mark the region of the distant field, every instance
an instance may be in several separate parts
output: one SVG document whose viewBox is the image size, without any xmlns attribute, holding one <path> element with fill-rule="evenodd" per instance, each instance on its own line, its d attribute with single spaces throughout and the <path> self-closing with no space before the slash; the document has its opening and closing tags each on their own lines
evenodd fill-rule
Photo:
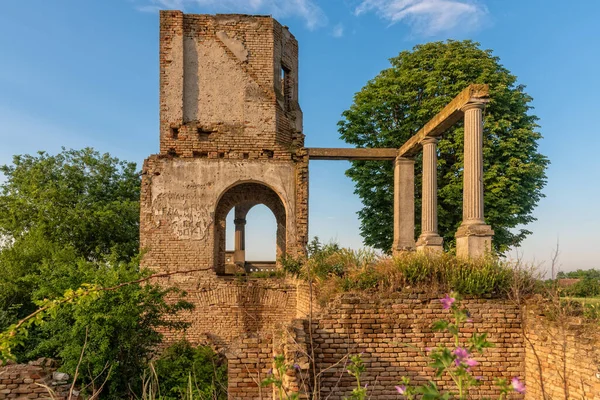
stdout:
<svg viewBox="0 0 600 400">
<path fill-rule="evenodd" d="M 567 299 L 571 300 L 576 301 L 587 304 L 600 304 L 600 298 L 591 298 L 573 297 L 564 297 Z"/>
</svg>

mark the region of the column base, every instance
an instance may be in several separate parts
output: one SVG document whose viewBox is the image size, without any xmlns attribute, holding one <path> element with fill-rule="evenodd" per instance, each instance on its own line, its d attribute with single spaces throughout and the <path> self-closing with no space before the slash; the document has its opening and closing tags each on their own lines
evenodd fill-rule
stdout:
<svg viewBox="0 0 600 400">
<path fill-rule="evenodd" d="M 392 255 L 394 256 L 398 256 L 402 254 L 405 254 L 410 253 L 415 251 L 415 247 L 414 242 L 412 245 L 402 246 L 393 246 L 392 251 Z"/>
<path fill-rule="evenodd" d="M 489 225 L 480 224 L 478 225 L 461 225 L 457 231 L 456 236 L 456 242 L 457 256 L 463 258 L 469 258 L 474 259 L 483 257 L 491 253 L 492 248 L 491 243 L 494 233 L 494 232 Z"/>
<path fill-rule="evenodd" d="M 423 251 L 441 253 L 443 250 L 443 238 L 436 234 L 432 234 L 424 235 L 422 234 L 418 239 L 416 244 L 417 248 L 417 251 Z"/>
<path fill-rule="evenodd" d="M 245 263 L 245 250 L 235 250 L 234 253 L 234 263 L 238 265 L 242 265 L 242 267 Z"/>
</svg>

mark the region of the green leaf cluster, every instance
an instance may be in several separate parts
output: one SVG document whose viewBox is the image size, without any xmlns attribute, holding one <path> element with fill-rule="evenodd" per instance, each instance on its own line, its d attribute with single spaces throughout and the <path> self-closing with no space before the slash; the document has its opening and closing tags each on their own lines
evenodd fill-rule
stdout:
<svg viewBox="0 0 600 400">
<path fill-rule="evenodd" d="M 176 400 L 191 396 L 195 398 L 222 400 L 227 399 L 227 366 L 226 359 L 216 353 L 208 346 L 193 347 L 188 341 L 180 341 L 168 347 L 163 351 L 158 359 L 153 362 L 157 380 L 160 388 L 159 392 L 161 400 Z M 189 381 L 192 381 L 192 390 L 189 394 Z"/>
<path fill-rule="evenodd" d="M 139 389 L 140 376 L 163 338 L 157 328 L 164 327 L 182 329 L 185 325 L 169 321 L 166 317 L 184 309 L 190 309 L 191 305 L 180 298 L 181 293 L 173 289 L 167 289 L 151 284 L 133 284 L 123 286 L 116 290 L 105 291 L 94 296 L 80 296 L 76 301 L 67 303 L 53 310 L 51 317 L 31 332 L 20 353 L 22 359 L 34 359 L 40 357 L 51 357 L 60 361 L 61 369 L 72 374 L 80 363 L 80 382 L 90 393 L 99 388 L 99 382 L 107 381 L 102 398 L 118 399 L 130 391 Z M 46 277 L 45 283 L 41 284 L 36 292 L 36 298 L 60 298 L 59 292 L 64 289 L 64 297 L 73 294 L 73 287 L 86 287 L 91 283 L 96 287 L 106 288 L 137 280 L 148 274 L 140 271 L 137 259 L 130 262 L 116 261 L 110 258 L 102 262 L 91 262 L 76 258 L 71 263 L 47 265 L 53 270 L 42 269 L 41 274 Z M 165 301 L 168 296 L 170 301 Z"/>
<path fill-rule="evenodd" d="M 538 151 L 538 141 L 543 136 L 538 132 L 537 117 L 530 113 L 532 99 L 517 80 L 489 50 L 482 50 L 474 41 L 449 41 L 418 45 L 411 51 L 404 51 L 390 60 L 391 66 L 366 84 L 355 96 L 352 106 L 342 114 L 343 118 L 338 124 L 341 137 L 347 142 L 360 147 L 400 147 L 470 83 L 485 83 L 490 85 L 491 100 L 484 112 L 484 178 L 486 221 L 495 231 L 493 246 L 496 251 L 504 252 L 511 246 L 518 246 L 531 231 L 521 227 L 535 220 L 531 212 L 543 196 L 542 189 L 546 183 L 545 171 L 550 161 Z M 386 251 L 390 251 L 393 231 L 393 163 L 370 161 L 355 161 L 346 173 L 356 184 L 356 191 L 365 206 L 358 212 L 365 244 Z M 459 122 L 442 135 L 438 144 L 438 203 L 439 229 L 446 247 L 452 247 L 455 242 L 454 235 L 462 219 L 463 124 Z M 416 234 L 420 233 L 421 169 L 417 159 L 415 182 Z"/>
</svg>

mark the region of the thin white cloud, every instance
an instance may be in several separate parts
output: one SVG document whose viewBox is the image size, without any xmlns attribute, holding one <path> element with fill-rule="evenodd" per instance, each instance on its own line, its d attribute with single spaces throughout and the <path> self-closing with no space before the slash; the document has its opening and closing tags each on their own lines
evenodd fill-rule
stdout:
<svg viewBox="0 0 600 400">
<path fill-rule="evenodd" d="M 269 14 L 278 19 L 293 17 L 298 17 L 304 20 L 308 29 L 314 29 L 327 24 L 327 17 L 321 8 L 316 4 L 314 0 L 149 0 L 149 4 L 137 8 L 141 11 L 151 11 L 159 9 L 176 9 L 186 11 L 197 11 L 209 13 L 230 13 Z"/>
<path fill-rule="evenodd" d="M 431 36 L 458 28 L 462 30 L 471 30 L 479 27 L 487 13 L 487 9 L 475 0 L 363 0 L 355 10 L 355 14 L 359 15 L 369 12 L 374 12 L 382 18 L 387 20 L 391 23 L 404 22 L 410 25 L 417 33 L 427 36 Z"/>
<path fill-rule="evenodd" d="M 338 38 L 339 38 L 343 37 L 344 33 L 344 27 L 342 23 L 339 23 L 333 27 L 332 34 L 333 37 Z"/>
</svg>

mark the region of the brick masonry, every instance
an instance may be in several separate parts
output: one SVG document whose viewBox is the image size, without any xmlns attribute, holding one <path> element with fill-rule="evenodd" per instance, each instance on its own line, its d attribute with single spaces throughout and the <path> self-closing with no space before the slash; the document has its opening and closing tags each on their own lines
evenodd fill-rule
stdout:
<svg viewBox="0 0 600 400">
<path fill-rule="evenodd" d="M 597 325 L 584 324 L 579 318 L 568 318 L 562 321 L 553 321 L 531 309 L 526 314 L 525 324 L 526 328 L 525 334 L 527 390 L 526 400 L 563 399 L 600 399 L 600 336 Z"/>
<path fill-rule="evenodd" d="M 435 347 L 439 342 L 450 344 L 451 336 L 432 332 L 431 325 L 436 320 L 449 317 L 449 312 L 442 309 L 438 294 L 403 292 L 389 298 L 376 300 L 356 295 L 343 295 L 323 308 L 313 323 L 313 338 L 317 371 L 322 371 L 321 395 L 333 399 L 342 399 L 349 395 L 355 383 L 354 378 L 347 373 L 345 364 L 338 362 L 350 355 L 361 354 L 366 366 L 366 371 L 361 384 L 367 384 L 372 399 L 394 399 L 398 397 L 394 387 L 403 375 L 409 377 L 413 384 L 424 384 L 434 375 L 432 369 L 428 367 L 429 359 L 413 348 Z M 497 395 L 493 382 L 493 378 L 523 376 L 525 355 L 521 333 L 521 322 L 519 309 L 505 300 L 466 300 L 463 304 L 471 313 L 473 321 L 461 329 L 461 340 L 466 340 L 475 332 L 489 332 L 489 340 L 496 345 L 475 358 L 481 363 L 473 369 L 473 374 L 483 376 L 482 385 L 471 393 L 474 398 Z M 441 387 L 448 386 L 448 378 L 436 380 Z"/>
<path fill-rule="evenodd" d="M 56 365 L 54 360 L 42 358 L 27 364 L 10 364 L 0 367 L 0 399 L 41 399 L 64 400 L 68 398 L 70 388 L 71 384 L 53 381 L 53 374 L 56 370 Z M 73 395 L 70 399 L 75 400 L 79 399 L 79 395 Z"/>
<path fill-rule="evenodd" d="M 214 344 L 232 347 L 242 335 L 264 331 L 278 321 L 290 321 L 296 314 L 296 290 L 293 284 L 239 283 L 225 267 L 225 239 L 227 214 L 236 207 L 246 210 L 257 204 L 265 204 L 274 214 L 277 224 L 277 254 L 301 255 L 306 249 L 308 225 L 308 159 L 302 131 L 302 114 L 298 102 L 298 43 L 290 32 L 271 17 L 239 15 L 196 15 L 164 10 L 160 15 L 160 153 L 149 157 L 144 163 L 142 182 L 140 234 L 141 248 L 146 251 L 141 265 L 159 272 L 183 272 L 163 280 L 163 284 L 176 286 L 188 291 L 187 299 L 196 304 L 196 311 L 183 317 L 192 324 L 186 335 L 192 342 L 201 342 L 209 336 Z M 167 338 L 175 337 L 175 333 L 167 331 Z"/>
</svg>

